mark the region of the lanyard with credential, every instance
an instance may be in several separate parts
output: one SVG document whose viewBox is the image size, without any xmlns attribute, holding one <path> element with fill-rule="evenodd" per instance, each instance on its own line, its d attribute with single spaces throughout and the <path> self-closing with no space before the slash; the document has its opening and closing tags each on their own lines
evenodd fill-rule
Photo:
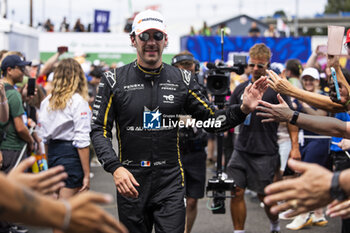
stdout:
<svg viewBox="0 0 350 233">
<path fill-rule="evenodd" d="M 247 126 L 249 126 L 251 122 L 251 113 L 249 113 L 246 117 L 244 123 L 243 124 Z M 243 95 L 242 93 L 241 99 L 243 102 Z M 252 83 L 253 82 L 249 81 L 248 85 Z"/>
</svg>

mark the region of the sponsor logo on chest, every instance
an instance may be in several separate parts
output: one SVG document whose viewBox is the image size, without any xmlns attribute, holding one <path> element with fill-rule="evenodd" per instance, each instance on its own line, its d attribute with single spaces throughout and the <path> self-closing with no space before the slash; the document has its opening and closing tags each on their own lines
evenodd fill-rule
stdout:
<svg viewBox="0 0 350 233">
<path fill-rule="evenodd" d="M 143 90 L 144 88 L 144 84 L 132 84 L 124 86 L 124 91 L 128 91 Z"/>
<path fill-rule="evenodd" d="M 163 95 L 163 103 L 168 103 L 173 104 L 174 102 L 174 95 L 170 94 L 171 95 Z"/>
<path fill-rule="evenodd" d="M 177 91 L 178 86 L 179 86 L 178 84 L 170 83 L 169 79 L 166 83 L 160 83 L 159 85 L 162 91 L 163 90 Z"/>
</svg>

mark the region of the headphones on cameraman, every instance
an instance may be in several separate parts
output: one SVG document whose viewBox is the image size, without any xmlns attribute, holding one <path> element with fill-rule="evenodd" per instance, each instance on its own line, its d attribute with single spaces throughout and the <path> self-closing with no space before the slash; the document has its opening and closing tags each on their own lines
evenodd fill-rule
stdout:
<svg viewBox="0 0 350 233">
<path fill-rule="evenodd" d="M 200 67 L 199 61 L 195 59 L 192 55 L 178 55 L 180 56 L 176 56 L 172 58 L 172 60 L 171 65 L 174 66 L 178 63 L 184 61 L 190 61 L 194 62 L 195 66 L 195 70 L 196 74 L 198 71 L 199 73 Z"/>
</svg>

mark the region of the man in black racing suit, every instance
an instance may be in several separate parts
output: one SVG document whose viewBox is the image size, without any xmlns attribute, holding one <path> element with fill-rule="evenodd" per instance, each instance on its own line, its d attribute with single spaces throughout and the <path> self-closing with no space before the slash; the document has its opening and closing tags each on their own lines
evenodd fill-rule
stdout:
<svg viewBox="0 0 350 233">
<path fill-rule="evenodd" d="M 135 18 L 133 25 L 133 30 L 130 36 L 132 44 L 137 49 L 137 60 L 115 70 L 104 73 L 100 83 L 93 110 L 93 115 L 91 137 L 97 155 L 104 169 L 112 174 L 117 188 L 117 195 L 118 211 L 120 220 L 132 233 L 150 233 L 155 224 L 155 232 L 178 233 L 183 233 L 185 222 L 184 189 L 184 179 L 179 148 L 179 127 L 176 116 L 184 112 L 191 115 L 193 119 L 212 122 L 210 130 L 215 131 L 220 124 L 220 130 L 225 130 L 243 122 L 247 114 L 254 110 L 267 87 L 266 77 L 246 89 L 242 105 L 231 106 L 224 110 L 217 111 L 201 93 L 190 72 L 162 63 L 162 52 L 168 41 L 163 18 L 159 12 L 148 10 L 138 14 Z M 112 148 L 112 129 L 115 121 L 118 144 L 118 156 Z"/>
</svg>

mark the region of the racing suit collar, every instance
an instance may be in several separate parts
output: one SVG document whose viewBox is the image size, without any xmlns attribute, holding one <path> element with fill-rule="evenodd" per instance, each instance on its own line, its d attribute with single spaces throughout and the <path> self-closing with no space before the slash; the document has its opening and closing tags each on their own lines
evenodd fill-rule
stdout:
<svg viewBox="0 0 350 233">
<path fill-rule="evenodd" d="M 155 69 L 151 69 L 145 68 L 138 64 L 136 60 L 135 63 L 134 67 L 141 73 L 142 73 L 147 80 L 153 81 L 157 78 L 160 77 L 161 72 L 164 66 L 163 63 L 159 68 Z"/>
</svg>

